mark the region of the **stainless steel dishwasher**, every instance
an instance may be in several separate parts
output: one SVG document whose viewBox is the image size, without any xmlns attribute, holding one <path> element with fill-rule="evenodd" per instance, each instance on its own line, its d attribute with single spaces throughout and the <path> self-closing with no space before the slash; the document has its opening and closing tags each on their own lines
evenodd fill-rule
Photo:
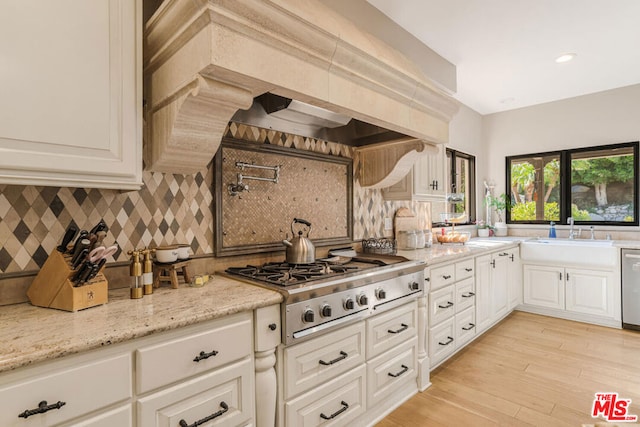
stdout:
<svg viewBox="0 0 640 427">
<path fill-rule="evenodd" d="M 640 330 L 640 249 L 622 249 L 622 324 L 623 328 L 630 329 Z"/>
</svg>

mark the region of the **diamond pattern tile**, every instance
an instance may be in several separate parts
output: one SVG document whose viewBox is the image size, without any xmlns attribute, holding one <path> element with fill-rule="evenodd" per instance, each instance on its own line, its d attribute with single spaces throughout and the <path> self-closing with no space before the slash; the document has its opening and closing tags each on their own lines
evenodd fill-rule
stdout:
<svg viewBox="0 0 640 427">
<path fill-rule="evenodd" d="M 143 174 L 143 188 L 136 192 L 94 189 L 0 185 L 0 274 L 35 270 L 39 269 L 59 243 L 67 226 L 72 222 L 82 229 L 90 229 L 102 218 L 110 228 L 105 243 L 117 242 L 120 248 L 113 258 L 114 261 L 127 261 L 126 252 L 136 247 L 155 246 L 177 243 L 188 243 L 196 255 L 213 253 L 213 167 L 211 162 L 206 172 L 189 175 L 178 175 L 149 172 Z M 384 217 L 392 217 L 396 209 L 403 206 L 411 207 L 417 215 L 428 215 L 428 203 L 385 202 L 380 191 L 361 188 L 354 178 L 354 237 L 357 241 L 363 238 L 383 235 Z M 339 144 L 230 122 L 225 136 L 260 144 L 271 144 L 345 157 L 354 158 L 354 148 Z M 358 176 L 357 157 L 354 162 L 354 177 Z M 260 217 L 249 219 L 259 221 Z"/>
</svg>

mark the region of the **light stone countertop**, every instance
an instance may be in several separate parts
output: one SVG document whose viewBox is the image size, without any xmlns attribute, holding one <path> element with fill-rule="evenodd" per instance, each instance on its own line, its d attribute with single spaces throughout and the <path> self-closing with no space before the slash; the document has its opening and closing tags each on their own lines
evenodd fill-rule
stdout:
<svg viewBox="0 0 640 427">
<path fill-rule="evenodd" d="M 129 299 L 129 288 L 110 290 L 108 304 L 74 312 L 32 306 L 28 303 L 0 307 L 0 373 L 20 367 L 125 341 L 163 331 L 174 329 L 240 312 L 280 303 L 283 299 L 280 293 L 217 275 L 202 288 L 194 288 L 182 285 L 177 289 L 162 287 L 154 290 L 154 294 L 135 300 Z"/>
<path fill-rule="evenodd" d="M 434 243 L 431 248 L 412 250 L 399 250 L 396 254 L 412 260 L 421 260 L 426 262 L 427 266 L 453 261 L 466 257 L 480 255 L 498 250 L 516 246 L 522 241 L 526 240 L 526 237 L 504 237 L 502 238 L 483 238 L 481 239 L 473 238 L 468 242 L 464 244 L 457 243 L 445 244 Z"/>
</svg>

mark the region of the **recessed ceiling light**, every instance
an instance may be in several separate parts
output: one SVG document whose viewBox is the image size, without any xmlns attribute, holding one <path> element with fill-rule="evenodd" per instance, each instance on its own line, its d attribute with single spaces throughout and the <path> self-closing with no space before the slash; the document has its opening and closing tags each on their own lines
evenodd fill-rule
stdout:
<svg viewBox="0 0 640 427">
<path fill-rule="evenodd" d="M 555 62 L 560 63 L 568 62 L 574 59 L 577 55 L 578 54 L 572 53 L 566 53 L 561 55 L 555 59 Z"/>
</svg>

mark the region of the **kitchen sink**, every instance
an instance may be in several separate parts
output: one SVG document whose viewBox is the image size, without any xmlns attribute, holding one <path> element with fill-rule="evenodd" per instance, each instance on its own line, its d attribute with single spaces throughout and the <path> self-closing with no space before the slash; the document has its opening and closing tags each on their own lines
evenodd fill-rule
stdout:
<svg viewBox="0 0 640 427">
<path fill-rule="evenodd" d="M 532 261 L 561 263 L 569 265 L 581 265 L 595 267 L 612 267 L 617 265 L 618 261 L 618 248 L 613 246 L 613 241 L 609 240 L 563 239 L 533 239 L 522 242 L 521 249 L 521 259 L 526 262 Z"/>
</svg>

